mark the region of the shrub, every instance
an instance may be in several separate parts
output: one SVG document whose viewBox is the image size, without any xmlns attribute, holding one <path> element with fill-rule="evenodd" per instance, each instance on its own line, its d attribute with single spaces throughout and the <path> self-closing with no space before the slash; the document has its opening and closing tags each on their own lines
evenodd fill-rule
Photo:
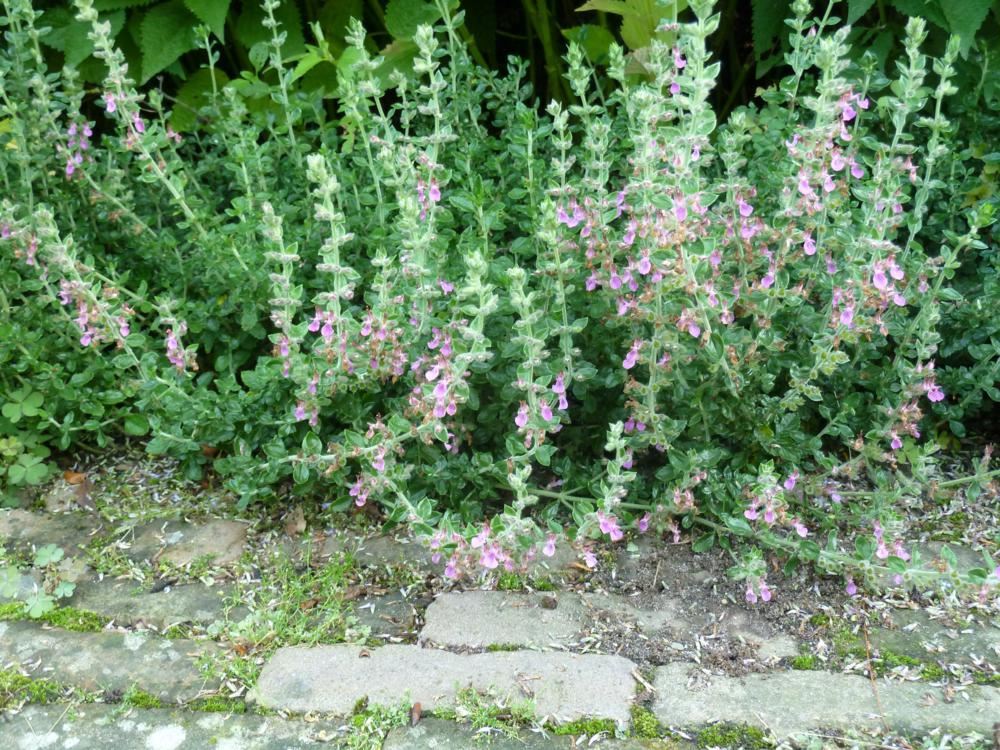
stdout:
<svg viewBox="0 0 1000 750">
<path fill-rule="evenodd" d="M 566 65 L 575 104 L 536 110 L 519 61 L 502 77 L 474 65 L 457 32 L 463 16 L 439 0 L 440 25 L 418 27 L 412 76 L 396 71 L 387 89 L 358 22 L 350 24 L 333 122 L 319 97 L 292 88 L 273 0 L 267 0 L 269 93 L 280 114 L 248 108 L 240 87 L 226 86 L 200 111 L 204 130 L 183 138 L 170 129 L 161 96 L 140 97 L 91 0 L 76 0 L 80 19 L 91 22 L 95 54 L 107 67 L 100 128 L 81 114 L 87 98 L 70 68 L 57 81 L 42 76 L 30 6 L 10 2 L 3 100 L 9 126 L 3 169 L 22 198 L 2 203 L 0 222 L 24 284 L 15 314 L 68 325 L 149 424 L 149 451 L 177 455 L 194 475 L 211 459 L 245 506 L 291 484 L 298 493 L 334 488 L 333 509 L 379 503 L 390 523 L 406 523 L 428 539 L 449 575 L 519 566 L 533 554 L 550 554 L 565 528 L 584 542 L 584 560 L 596 563 L 586 539 L 620 539 L 626 529 L 691 530 L 697 550 L 745 536 L 831 571 L 886 569 L 915 581 L 897 519 L 905 498 L 934 474 L 934 444 L 920 441 L 925 414 L 955 398 L 935 380 L 942 303 L 958 294 L 947 284 L 993 220 L 995 201 L 975 201 L 944 224 L 932 215 L 947 166 L 957 164 L 941 103 L 951 94 L 958 40 L 928 70 L 922 21 L 910 22 L 896 80 L 878 76 L 871 57 L 850 65 L 846 30 L 809 17 L 809 2 L 794 2 L 788 76 L 761 102 L 719 124 L 707 101 L 719 71 L 705 44 L 720 22 L 707 1 L 693 3 L 693 20 L 663 25 L 676 44 L 654 40 L 639 55 L 611 46 L 606 74 L 618 87 L 605 96 L 581 50 L 571 46 Z M 751 547 L 731 573 L 747 580 L 747 598 L 770 598 L 762 555 Z M 865 474 L 875 491 L 842 492 L 836 482 Z M 989 563 L 959 581 L 983 586 L 993 568 Z M 858 541 L 848 556 L 836 530 L 846 524 Z M 218 55 L 205 35 L 210 64 Z"/>
</svg>

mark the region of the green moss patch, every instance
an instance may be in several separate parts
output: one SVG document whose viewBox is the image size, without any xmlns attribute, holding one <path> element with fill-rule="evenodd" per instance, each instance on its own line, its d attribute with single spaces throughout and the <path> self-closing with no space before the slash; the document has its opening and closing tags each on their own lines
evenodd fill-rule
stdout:
<svg viewBox="0 0 1000 750">
<path fill-rule="evenodd" d="M 247 704 L 242 700 L 221 696 L 213 696 L 193 701 L 185 705 L 185 708 L 195 711 L 214 713 L 241 714 L 247 713 Z"/>
<path fill-rule="evenodd" d="M 24 702 L 38 704 L 44 704 L 54 702 L 63 696 L 68 689 L 54 681 L 47 679 L 33 679 L 22 674 L 14 669 L 0 669 L 0 711 Z"/>
<path fill-rule="evenodd" d="M 45 623 L 61 629 L 77 632 L 99 632 L 107 625 L 110 619 L 93 612 L 72 607 L 58 607 L 37 618 L 30 618 L 22 602 L 10 602 L 0 606 L 0 620 L 11 621 L 32 621 Z"/>
<path fill-rule="evenodd" d="M 646 739 L 652 739 L 659 738 L 662 734 L 662 730 L 660 725 L 654 714 L 649 709 L 639 705 L 633 705 L 631 709 L 631 732 L 634 737 Z"/>
<path fill-rule="evenodd" d="M 556 735 L 567 735 L 574 736 L 583 735 L 592 736 L 603 732 L 613 735 L 616 728 L 615 721 L 604 719 L 588 718 L 590 719 L 580 719 L 563 724 L 551 726 L 550 731 Z"/>
<path fill-rule="evenodd" d="M 130 707 L 144 709 L 156 709 L 164 707 L 163 701 L 156 696 L 135 686 L 133 686 L 123 695 L 121 701 L 123 705 Z"/>
<path fill-rule="evenodd" d="M 817 657 L 811 654 L 800 654 L 791 660 L 792 669 L 806 671 L 818 669 L 818 661 Z"/>
<path fill-rule="evenodd" d="M 697 747 L 701 749 L 710 748 L 725 748 L 729 750 L 736 750 L 740 748 L 744 750 L 761 750 L 769 746 L 765 733 L 758 728 L 744 725 L 722 724 L 717 724 L 705 728 L 698 732 L 696 739 Z"/>
</svg>

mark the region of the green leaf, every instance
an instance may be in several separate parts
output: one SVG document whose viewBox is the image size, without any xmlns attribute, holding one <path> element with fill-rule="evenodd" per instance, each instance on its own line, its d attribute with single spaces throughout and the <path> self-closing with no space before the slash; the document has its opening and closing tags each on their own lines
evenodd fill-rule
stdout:
<svg viewBox="0 0 1000 750">
<path fill-rule="evenodd" d="M 788 14 L 789 0 L 752 0 L 752 21 L 751 26 L 755 58 L 759 59 L 770 50 L 775 40 L 785 31 L 784 20 Z"/>
<path fill-rule="evenodd" d="M 870 560 L 874 553 L 875 549 L 874 543 L 870 537 L 858 537 L 855 542 L 855 547 L 857 558 L 860 560 Z"/>
<path fill-rule="evenodd" d="M 692 544 L 692 550 L 696 553 L 706 552 L 714 546 L 715 542 L 715 533 L 713 532 L 702 535 Z"/>
<path fill-rule="evenodd" d="M 304 436 L 302 444 L 303 453 L 307 456 L 315 456 L 321 454 L 323 451 L 323 445 L 321 440 L 315 433 L 310 431 Z"/>
<path fill-rule="evenodd" d="M 298 7 L 294 2 L 283 2 L 274 13 L 275 19 L 279 22 L 278 32 L 287 34 L 281 49 L 283 59 L 295 57 L 304 53 L 306 48 L 301 17 Z M 271 43 L 271 31 L 262 25 L 266 15 L 258 2 L 244 3 L 244 9 L 237 21 L 235 31 L 236 38 L 244 47 L 248 49 L 261 42 Z"/>
<path fill-rule="evenodd" d="M 937 0 L 892 0 L 892 5 L 902 14 L 906 16 L 919 16 L 937 25 L 942 29 L 947 31 L 949 27 L 948 21 L 945 17 Z M 953 0 L 944 0 L 949 3 Z M 983 0 L 973 0 L 979 2 Z"/>
<path fill-rule="evenodd" d="M 47 465 L 43 463 L 39 463 L 26 467 L 24 474 L 24 483 L 31 485 L 35 485 L 40 484 L 46 480 L 49 474 L 49 469 Z"/>
<path fill-rule="evenodd" d="M 129 414 L 124 419 L 124 429 L 126 434 L 134 436 L 142 436 L 147 434 L 149 430 L 149 422 L 143 415 L 137 414 Z"/>
<path fill-rule="evenodd" d="M 799 555 L 806 560 L 815 561 L 819 559 L 821 550 L 818 544 L 810 540 L 801 540 L 798 545 L 799 549 Z"/>
<path fill-rule="evenodd" d="M 948 565 L 953 570 L 958 570 L 958 561 L 954 552 L 947 546 L 943 546 L 940 552 L 940 556 Z"/>
<path fill-rule="evenodd" d="M 62 52 L 65 66 L 76 68 L 93 53 L 93 42 L 87 37 L 91 30 L 91 23 L 76 20 L 74 12 L 64 7 L 57 7 L 45 12 L 40 22 L 41 26 L 51 26 L 51 32 L 39 38 L 45 45 Z M 102 15 L 101 20 L 111 22 L 111 36 L 116 37 L 125 23 L 125 13 L 122 11 L 116 11 Z"/>
<path fill-rule="evenodd" d="M 309 479 L 310 471 L 307 463 L 299 461 L 297 461 L 293 464 L 292 475 L 295 484 L 305 484 Z"/>
<path fill-rule="evenodd" d="M 225 22 L 231 0 L 183 0 L 187 9 L 206 25 L 219 40 L 224 40 Z"/>
<path fill-rule="evenodd" d="M 746 519 L 738 516 L 730 516 L 725 518 L 725 524 L 732 532 L 740 536 L 751 536 L 753 532 L 752 528 Z"/>
<path fill-rule="evenodd" d="M 223 71 L 203 68 L 192 75 L 181 87 L 178 91 L 175 104 L 170 116 L 170 123 L 174 130 L 180 132 L 188 132 L 196 129 L 197 121 L 197 114 L 201 108 L 211 103 L 213 73 L 216 85 L 214 90 L 221 92 L 222 88 L 230 81 Z"/>
<path fill-rule="evenodd" d="M 658 0 L 630 0 L 626 2 L 619 0 L 590 0 L 575 10 L 579 12 L 595 11 L 611 13 L 622 16 L 621 33 L 622 39 L 632 51 L 648 46 L 661 20 L 666 19 L 671 20 L 688 6 L 687 0 L 675 0 L 661 4 Z"/>
<path fill-rule="evenodd" d="M 0 597 L 5 598 L 13 598 L 18 592 L 20 585 L 20 573 L 16 567 L 9 566 L 0 569 Z"/>
<path fill-rule="evenodd" d="M 182 0 L 171 0 L 147 10 L 140 23 L 140 37 L 139 41 L 142 61 L 141 85 L 176 61 L 180 56 L 196 47 L 197 43 L 193 30 L 198 21 L 196 17 L 186 9 Z"/>
<path fill-rule="evenodd" d="M 352 18 L 362 19 L 363 13 L 363 5 L 362 0 L 328 0 L 316 16 L 327 41 L 334 52 L 339 54 L 346 47 L 345 38 L 348 21 Z"/>
<path fill-rule="evenodd" d="M 41 617 L 55 609 L 55 600 L 49 595 L 41 591 L 37 591 L 27 599 L 25 603 L 28 613 L 31 618 L 36 619 Z"/>
<path fill-rule="evenodd" d="M 413 38 L 419 25 L 435 23 L 441 17 L 437 8 L 431 3 L 424 0 L 389 0 L 385 12 L 385 27 L 396 40 L 408 40 Z"/>
<path fill-rule="evenodd" d="M 588 60 L 594 64 L 602 63 L 607 57 L 609 49 L 614 42 L 614 38 L 610 31 L 602 26 L 591 24 L 586 24 L 562 30 L 562 34 L 567 40 L 580 46 Z"/>
<path fill-rule="evenodd" d="M 59 547 L 51 543 L 39 548 L 36 552 L 34 561 L 36 567 L 44 567 L 50 564 L 59 562 L 64 556 L 64 551 Z"/>
<path fill-rule="evenodd" d="M 117 10 L 148 5 L 155 1 L 153 0 L 95 0 L 94 4 L 94 8 L 99 11 Z"/>
<path fill-rule="evenodd" d="M 969 50 L 978 31 L 989 13 L 993 0 L 946 0 L 940 4 L 952 32 L 961 38 L 961 47 L 963 54 Z"/>
<path fill-rule="evenodd" d="M 72 596 L 75 590 L 76 584 L 69 581 L 61 581 L 56 586 L 53 593 L 56 598 L 68 598 Z"/>
<path fill-rule="evenodd" d="M 6 402 L 0 410 L 0 413 L 6 418 L 15 423 L 19 421 L 22 415 L 20 403 L 14 402 Z"/>
<path fill-rule="evenodd" d="M 853 25 L 863 16 L 867 13 L 870 8 L 874 5 L 875 0 L 849 0 L 848 4 L 847 23 Z"/>
<path fill-rule="evenodd" d="M 907 567 L 905 561 L 897 556 L 889 556 L 885 561 L 888 568 L 895 574 L 905 574 Z"/>
</svg>

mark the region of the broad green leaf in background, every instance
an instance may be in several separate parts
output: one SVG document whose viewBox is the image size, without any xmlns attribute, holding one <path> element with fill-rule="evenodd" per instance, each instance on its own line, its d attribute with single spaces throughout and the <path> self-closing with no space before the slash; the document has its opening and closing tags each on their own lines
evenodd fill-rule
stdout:
<svg viewBox="0 0 1000 750">
<path fill-rule="evenodd" d="M 439 20 L 440 14 L 434 4 L 423 0 L 389 0 L 385 13 L 385 27 L 396 40 L 408 40 L 413 38 L 418 26 L 425 24 L 431 24 Z"/>
<path fill-rule="evenodd" d="M 208 26 L 214 35 L 220 40 L 224 40 L 225 22 L 231 0 L 184 0 L 184 4 L 191 13 Z"/>
<path fill-rule="evenodd" d="M 940 0 L 892 0 L 892 5 L 901 13 L 907 16 L 919 16 L 928 20 L 944 30 L 949 30 L 949 23 L 942 12 Z M 967 0 L 945 0 L 946 3 L 963 3 Z"/>
<path fill-rule="evenodd" d="M 985 20 L 993 4 L 993 0 L 946 0 L 941 7 L 950 27 L 950 31 L 960 37 L 962 54 L 966 54 L 975 40 L 975 36 Z"/>
<path fill-rule="evenodd" d="M 751 28 L 755 56 L 760 60 L 765 53 L 769 51 L 775 41 L 788 31 L 783 22 L 789 14 L 790 0 L 753 0 Z"/>
<path fill-rule="evenodd" d="M 582 25 L 562 30 L 563 36 L 569 41 L 575 43 L 581 47 L 590 62 L 596 64 L 604 61 L 607 56 L 609 48 L 615 41 L 613 36 L 605 27 L 591 24 Z"/>
<path fill-rule="evenodd" d="M 154 0 L 95 0 L 94 4 L 94 8 L 99 11 L 117 10 L 153 4 Z"/>
<path fill-rule="evenodd" d="M 142 73 L 140 83 L 143 83 L 172 64 L 183 54 L 193 49 L 198 45 L 193 31 L 199 20 L 185 7 L 183 0 L 170 0 L 170 2 L 159 4 L 146 11 L 140 23 L 140 47 L 142 59 Z"/>
<path fill-rule="evenodd" d="M 286 59 L 298 56 L 306 52 L 305 40 L 301 16 L 296 3 L 284 1 L 274 13 L 275 17 L 279 24 L 278 32 L 287 34 L 281 50 L 282 57 Z M 272 38 L 271 31 L 262 25 L 266 15 L 257 2 L 244 3 L 243 9 L 236 23 L 235 36 L 242 46 L 248 49 L 261 42 L 270 43 Z"/>
<path fill-rule="evenodd" d="M 46 45 L 63 53 L 64 65 L 76 68 L 93 52 L 93 42 L 87 37 L 92 28 L 89 23 L 78 21 L 72 11 L 64 7 L 60 7 L 45 11 L 40 24 L 51 27 L 51 31 L 39 39 Z M 101 20 L 111 23 L 111 37 L 117 36 L 125 22 L 125 11 L 116 11 L 102 15 Z"/>
<path fill-rule="evenodd" d="M 332 51 L 337 54 L 343 51 L 346 45 L 344 39 L 346 33 L 348 21 L 352 18 L 362 19 L 363 9 L 362 0 L 327 0 L 317 15 L 317 19 L 329 44 Z"/>
<path fill-rule="evenodd" d="M 585 4 L 576 8 L 577 12 L 595 11 L 611 13 L 622 17 L 621 32 L 622 39 L 631 50 L 640 49 L 648 45 L 662 19 L 672 19 L 688 6 L 687 0 L 675 0 L 661 4 L 655 0 L 589 0 Z"/>
<path fill-rule="evenodd" d="M 848 4 L 847 23 L 853 25 L 874 5 L 875 0 L 849 0 Z"/>
<path fill-rule="evenodd" d="M 207 68 L 203 68 L 192 75 L 180 88 L 176 96 L 176 101 L 170 116 L 171 127 L 178 132 L 189 132 L 195 128 L 197 121 L 197 114 L 200 108 L 210 103 L 213 91 L 212 80 L 213 71 Z M 215 90 L 221 91 L 229 80 L 227 76 L 221 71 L 215 68 Z"/>
</svg>

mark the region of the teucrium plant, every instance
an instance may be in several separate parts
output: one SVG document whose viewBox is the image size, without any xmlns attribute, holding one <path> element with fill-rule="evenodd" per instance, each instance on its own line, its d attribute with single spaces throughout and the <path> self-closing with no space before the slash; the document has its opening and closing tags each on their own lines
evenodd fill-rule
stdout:
<svg viewBox="0 0 1000 750">
<path fill-rule="evenodd" d="M 291 88 L 295 69 L 283 58 L 277 0 L 265 0 L 267 68 L 215 91 L 195 133 L 183 140 L 169 128 L 159 95 L 140 95 L 90 0 L 76 0 L 108 75 L 96 102 L 99 124 L 78 114 L 86 99 L 68 70 L 62 83 L 38 83 L 33 11 L 23 3 L 5 2 L 11 51 L 3 58 L 0 101 L 12 127 L 1 161 L 5 185 L 23 185 L 24 200 L 2 206 L 4 238 L 45 315 L 75 325 L 63 306 L 44 307 L 62 292 L 83 344 L 120 370 L 151 425 L 150 451 L 176 454 L 194 475 L 211 459 L 244 504 L 285 492 L 320 492 L 334 509 L 374 506 L 426 537 L 448 576 L 518 567 L 575 535 L 588 565 L 597 561 L 587 539 L 620 539 L 628 528 L 690 534 L 698 550 L 719 543 L 732 548 L 749 599 L 771 598 L 763 557 L 752 543 L 854 578 L 886 572 L 920 585 L 933 574 L 915 570 L 900 522 L 917 483 L 936 478 L 932 444 L 922 442 L 926 411 L 948 397 L 935 379 L 936 330 L 950 277 L 993 219 L 991 204 L 973 205 L 947 233 L 934 228 L 952 127 L 943 113 L 958 47 L 952 42 L 929 76 L 919 20 L 908 26 L 906 54 L 889 89 L 870 65 L 849 66 L 847 32 L 795 2 L 788 79 L 721 125 L 707 102 L 719 72 L 706 43 L 720 24 L 709 1 L 692 2 L 689 18 L 669 21 L 639 55 L 611 47 L 606 78 L 571 44 L 566 63 L 573 104 L 536 107 L 516 60 L 505 77 L 475 67 L 460 40 L 462 13 L 439 0 L 440 25 L 419 27 L 403 74 L 372 54 L 360 22 L 352 21 L 338 71 L 337 126 L 328 121 L 322 99 Z M 957 582 L 984 587 L 993 573 L 986 562 Z M 42 117 L 26 120 L 26 96 L 42 97 Z M 210 67 L 217 55 L 203 29 Z M 985 463 L 972 482 L 995 474 Z M 873 487 L 851 486 L 865 472 Z"/>
</svg>

